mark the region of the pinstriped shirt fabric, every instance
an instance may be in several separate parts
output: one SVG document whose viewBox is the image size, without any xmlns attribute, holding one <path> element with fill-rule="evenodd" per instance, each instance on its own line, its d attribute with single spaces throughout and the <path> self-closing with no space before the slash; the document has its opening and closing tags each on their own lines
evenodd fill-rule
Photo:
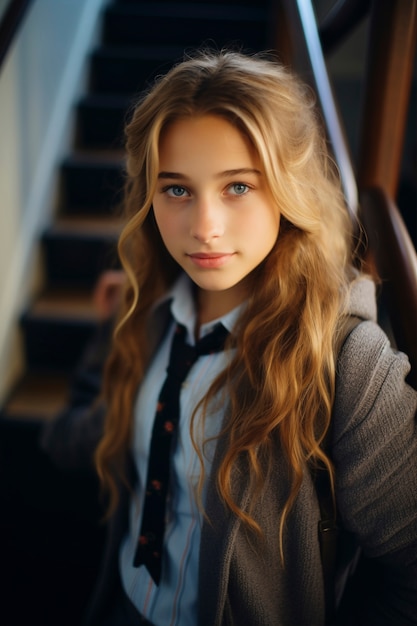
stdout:
<svg viewBox="0 0 417 626">
<path fill-rule="evenodd" d="M 191 442 L 190 423 L 192 413 L 199 400 L 205 396 L 213 380 L 224 369 L 232 355 L 232 351 L 201 356 L 191 369 L 182 387 L 180 399 L 180 418 L 178 436 L 173 453 L 171 469 L 172 483 L 168 504 L 161 579 L 159 586 L 155 585 L 145 566 L 132 567 L 140 525 L 153 421 L 159 392 L 165 378 L 172 338 L 176 321 L 187 328 L 187 343 L 195 344 L 194 333 L 196 314 L 191 284 L 188 278 L 183 274 L 163 300 L 171 299 L 172 322 L 153 359 L 140 389 L 135 403 L 133 452 L 138 476 L 137 491 L 131 501 L 129 531 L 120 549 L 120 568 L 123 585 L 129 598 L 143 616 L 157 626 L 194 626 L 197 622 L 198 559 L 202 519 L 202 514 L 197 505 L 195 491 L 200 473 L 200 463 Z M 217 408 L 207 416 L 204 433 L 196 425 L 195 436 L 199 442 L 218 433 L 223 419 L 223 412 Z M 241 310 L 241 305 L 226 315 L 201 327 L 200 338 L 210 332 L 219 321 L 231 332 Z M 205 472 L 209 472 L 215 444 L 214 442 L 204 448 Z"/>
</svg>

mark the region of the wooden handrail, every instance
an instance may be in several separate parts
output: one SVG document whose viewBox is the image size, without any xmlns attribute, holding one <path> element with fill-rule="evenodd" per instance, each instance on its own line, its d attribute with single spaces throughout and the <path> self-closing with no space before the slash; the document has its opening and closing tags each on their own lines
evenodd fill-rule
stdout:
<svg viewBox="0 0 417 626">
<path fill-rule="evenodd" d="M 417 0 L 373 0 L 362 3 L 370 9 L 370 35 L 368 43 L 367 72 L 365 83 L 365 103 L 362 110 L 361 144 L 358 171 L 358 184 L 360 201 L 359 216 L 364 226 L 368 242 L 366 257 L 369 267 L 380 279 L 382 297 L 397 347 L 408 354 L 412 365 L 408 380 L 417 389 L 417 256 L 410 237 L 395 203 L 404 139 L 417 37 Z M 285 50 L 284 59 L 315 86 L 333 151 L 340 170 L 348 206 L 352 209 L 354 193 L 349 197 L 346 193 L 353 170 L 343 140 L 343 130 L 329 82 L 311 0 L 280 0 L 287 27 L 291 27 L 291 37 L 289 41 L 284 38 Z M 352 11 L 346 22 L 335 24 L 335 13 L 330 21 L 335 32 L 342 33 L 362 16 L 355 0 L 339 4 L 339 11 L 343 5 Z"/>
<path fill-rule="evenodd" d="M 367 70 L 365 80 L 365 100 L 363 110 L 358 172 L 358 188 L 382 187 L 391 199 L 396 198 L 400 170 L 416 47 L 417 35 L 417 0 L 374 0 L 371 17 Z"/>
<path fill-rule="evenodd" d="M 361 139 L 358 172 L 358 182 L 361 203 L 360 216 L 365 228 L 369 244 L 366 257 L 370 268 L 375 270 L 381 281 L 382 295 L 397 346 L 409 356 L 412 368 L 408 380 L 417 390 L 417 255 L 410 237 L 395 203 L 400 172 L 417 39 L 417 0 L 374 0 L 372 5 L 365 86 L 365 95 L 362 117 Z"/>
<path fill-rule="evenodd" d="M 311 0 L 281 0 L 282 10 L 285 15 L 285 22 L 291 31 L 290 42 L 286 42 L 287 50 L 284 50 L 284 58 L 287 62 L 290 54 L 292 58 L 290 62 L 298 72 L 303 74 L 304 79 L 312 83 L 318 96 L 327 132 L 339 170 L 347 207 L 355 224 L 358 207 L 358 198 L 356 180 L 350 152 L 329 78 L 319 35 L 318 27 L 312 5 Z M 276 47 L 280 50 L 279 41 Z"/>
<path fill-rule="evenodd" d="M 417 256 L 411 239 L 396 205 L 382 188 L 374 187 L 362 191 L 360 195 L 360 216 L 366 231 L 368 242 L 381 284 L 384 300 L 395 339 L 398 349 L 408 354 L 411 365 L 411 371 L 408 378 L 409 382 L 417 389 Z"/>
<path fill-rule="evenodd" d="M 33 1 L 34 0 L 10 0 L 9 4 L 0 23 L 0 67 L 1 67 L 10 46 L 15 36 L 19 26 L 27 10 Z"/>
</svg>

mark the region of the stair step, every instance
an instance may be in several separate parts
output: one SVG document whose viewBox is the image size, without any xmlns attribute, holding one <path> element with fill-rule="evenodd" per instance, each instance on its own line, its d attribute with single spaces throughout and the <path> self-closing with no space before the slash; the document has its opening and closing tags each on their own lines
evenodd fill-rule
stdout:
<svg viewBox="0 0 417 626">
<path fill-rule="evenodd" d="M 94 324 L 96 316 L 91 291 L 90 289 L 72 289 L 56 288 L 54 289 L 49 289 L 37 299 L 34 303 L 30 313 L 31 317 L 54 319 L 58 318 L 62 320 L 86 320 Z"/>
<path fill-rule="evenodd" d="M 267 46 L 266 37 L 267 13 L 265 8 L 242 6 L 237 10 L 233 5 L 156 2 L 144 2 L 140 3 L 110 5 L 104 12 L 103 29 L 103 42 L 109 44 L 149 44 L 176 45 L 180 43 L 184 47 L 197 46 L 209 41 L 220 47 L 233 43 L 255 50 L 263 49 Z"/>
<path fill-rule="evenodd" d="M 143 90 L 157 74 L 165 73 L 174 63 L 182 58 L 184 49 L 195 47 L 204 42 L 217 48 L 227 45 L 246 50 L 263 50 L 270 45 L 267 39 L 268 25 L 266 6 L 270 0 L 233 0 L 209 2 L 198 0 L 189 3 L 165 2 L 140 2 L 136 0 L 113 0 L 103 12 L 102 44 L 91 56 L 90 77 L 90 94 L 80 102 L 77 111 L 77 149 L 61 165 L 61 215 L 42 237 L 47 271 L 48 291 L 37 299 L 21 320 L 26 355 L 27 373 L 11 395 L 6 412 L 20 419 L 49 419 L 57 413 L 67 401 L 69 373 L 73 371 L 98 323 L 92 300 L 92 287 L 101 271 L 118 266 L 115 250 L 121 224 L 114 216 L 122 197 L 124 177 L 123 127 L 133 95 Z"/>
<path fill-rule="evenodd" d="M 104 95 L 94 95 L 85 97 L 78 105 L 77 110 L 77 143 L 84 147 L 114 147 L 119 148 L 123 146 L 124 140 L 124 134 L 123 130 L 128 116 L 128 112 L 130 101 L 128 97 L 124 96 L 110 95 L 106 94 Z"/>
<path fill-rule="evenodd" d="M 117 252 L 117 241 L 121 228 L 120 220 L 100 218 L 94 219 L 81 217 L 66 217 L 58 219 L 43 235 L 42 239 L 48 280 L 51 285 L 63 284 L 68 285 L 85 285 L 91 287 L 96 281 L 100 273 L 107 269 L 114 269 L 119 267 Z"/>
<path fill-rule="evenodd" d="M 33 371 L 25 374 L 12 391 L 2 410 L 3 417 L 7 417 L 8 419 L 30 421 L 45 421 L 53 419 L 67 404 L 70 384 L 70 378 L 67 374 L 54 371 Z"/>
<path fill-rule="evenodd" d="M 178 46 L 119 46 L 103 46 L 94 51 L 91 58 L 90 84 L 93 93 L 103 93 L 134 94 L 141 92 L 146 85 L 150 83 L 157 74 L 166 73 L 175 60 L 181 59 L 183 54 L 183 48 Z"/>
<path fill-rule="evenodd" d="M 227 5 L 232 5 L 236 7 L 259 7 L 261 5 L 267 6 L 268 0 L 262 2 L 255 0 L 227 0 Z M 115 0 L 116 4 L 123 5 L 130 5 L 141 4 L 144 0 Z M 207 0 L 193 0 L 193 4 L 207 4 Z M 215 0 L 217 1 L 212 3 L 212 6 L 223 6 L 220 0 Z M 177 4 L 176 0 L 171 0 L 171 2 Z M 165 3 L 169 3 L 169 0 L 168 1 Z"/>
<path fill-rule="evenodd" d="M 61 176 L 63 196 L 67 210 L 73 212 L 95 213 L 100 212 L 111 212 L 120 202 L 122 196 L 123 178 L 123 161 L 115 160 L 108 158 L 99 159 L 83 154 L 77 154 L 66 159 L 61 166 Z"/>
<path fill-rule="evenodd" d="M 73 290 L 55 289 L 39 297 L 30 310 L 22 317 L 21 324 L 24 335 L 24 342 L 28 369 L 53 369 L 61 372 L 72 370 L 80 359 L 87 343 L 97 326 L 96 313 L 92 302 L 91 291 L 87 290 Z"/>
</svg>

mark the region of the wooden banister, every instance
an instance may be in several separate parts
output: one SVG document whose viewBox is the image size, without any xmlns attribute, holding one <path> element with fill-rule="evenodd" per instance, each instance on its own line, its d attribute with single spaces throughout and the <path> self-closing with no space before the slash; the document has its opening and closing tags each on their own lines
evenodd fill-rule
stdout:
<svg viewBox="0 0 417 626">
<path fill-rule="evenodd" d="M 417 38 L 417 0 L 367 0 L 361 4 L 356 0 L 339 1 L 320 31 L 328 38 L 327 49 L 337 44 L 336 35 L 342 36 L 363 17 L 364 6 L 370 11 L 370 31 L 366 64 L 365 91 L 360 139 L 360 150 L 357 176 L 360 202 L 359 216 L 364 226 L 368 243 L 366 254 L 367 265 L 380 277 L 382 294 L 397 347 L 408 354 L 412 366 L 408 380 L 417 389 L 417 256 L 410 237 L 395 203 L 403 148 Z M 281 6 L 292 34 L 290 42 L 285 42 L 286 57 L 291 52 L 290 64 L 315 86 L 335 157 L 340 170 L 348 206 L 352 211 L 355 195 L 349 192 L 353 169 L 348 157 L 348 149 L 344 143 L 343 128 L 327 75 L 323 52 L 311 0 L 281 0 Z"/>
<path fill-rule="evenodd" d="M 290 43 L 285 41 L 284 59 L 290 51 L 292 55 L 290 65 L 303 76 L 304 80 L 310 82 L 317 93 L 326 129 L 339 170 L 347 207 L 352 216 L 352 220 L 355 224 L 358 205 L 358 200 L 356 180 L 349 148 L 328 74 L 320 39 L 318 27 L 312 5 L 311 0 L 281 0 L 281 9 L 285 14 L 285 22 L 291 30 Z M 279 40 L 277 42 L 277 50 L 281 49 Z"/>
<path fill-rule="evenodd" d="M 417 0 L 374 0 L 372 7 L 367 69 L 365 84 L 365 97 L 362 121 L 358 174 L 358 185 L 360 189 L 379 187 L 385 190 L 391 200 L 396 198 L 405 132 L 417 38 Z"/>
<path fill-rule="evenodd" d="M 20 24 L 27 10 L 33 1 L 34 0 L 10 0 L 9 4 L 0 23 L 0 68 L 6 56 L 6 55 Z"/>
<path fill-rule="evenodd" d="M 360 217 L 365 228 L 374 263 L 381 282 L 385 301 L 396 343 L 398 348 L 408 354 L 412 368 L 408 380 L 417 390 L 417 256 L 411 239 L 396 205 L 382 188 L 374 187 L 362 191 L 360 195 Z"/>
<path fill-rule="evenodd" d="M 417 0 L 374 0 L 372 5 L 361 134 L 358 173 L 358 184 L 360 192 L 360 217 L 365 229 L 368 240 L 367 260 L 381 281 L 383 299 L 398 348 L 408 354 L 412 367 L 408 381 L 417 389 L 417 258 L 415 249 L 395 202 L 400 172 L 417 39 Z"/>
</svg>

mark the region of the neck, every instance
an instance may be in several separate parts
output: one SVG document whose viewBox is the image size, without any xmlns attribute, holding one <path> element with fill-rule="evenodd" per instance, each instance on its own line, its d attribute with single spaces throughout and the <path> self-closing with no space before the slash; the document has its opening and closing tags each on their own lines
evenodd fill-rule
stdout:
<svg viewBox="0 0 417 626">
<path fill-rule="evenodd" d="M 198 326 L 208 323 L 225 315 L 244 302 L 247 297 L 246 290 L 238 291 L 234 290 L 214 291 L 209 291 L 198 289 L 196 293 L 197 310 Z"/>
</svg>

